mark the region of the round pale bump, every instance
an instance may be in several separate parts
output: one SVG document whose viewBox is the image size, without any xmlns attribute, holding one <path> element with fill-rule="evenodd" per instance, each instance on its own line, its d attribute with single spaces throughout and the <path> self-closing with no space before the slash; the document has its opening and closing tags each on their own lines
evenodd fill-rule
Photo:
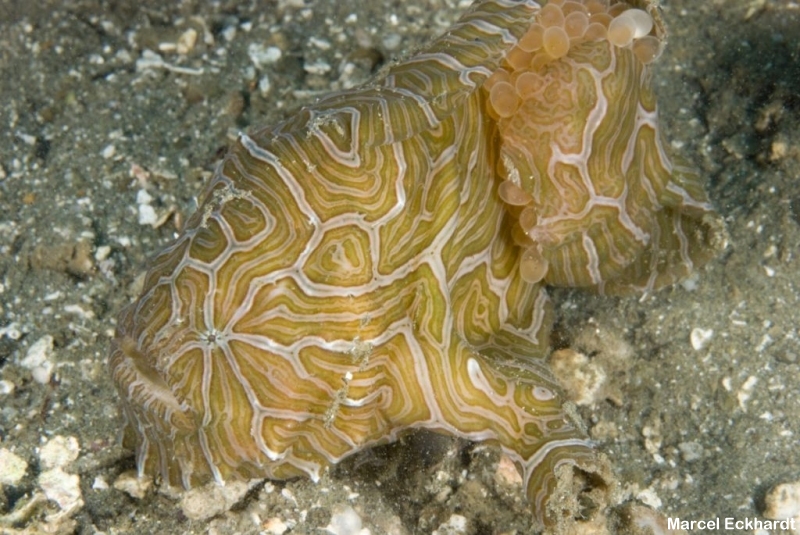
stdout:
<svg viewBox="0 0 800 535">
<path fill-rule="evenodd" d="M 551 58 L 556 59 L 563 57 L 569 52 L 570 46 L 570 39 L 563 27 L 557 26 L 552 26 L 545 29 L 544 36 L 543 49 Z"/>
<path fill-rule="evenodd" d="M 634 41 L 632 47 L 633 53 L 642 64 L 647 65 L 653 62 L 659 57 L 662 50 L 662 43 L 658 38 L 648 35 Z"/>
<path fill-rule="evenodd" d="M 521 228 L 527 235 L 533 229 L 537 221 L 537 217 L 535 209 L 532 207 L 526 207 L 520 214 L 518 220 Z"/>
<path fill-rule="evenodd" d="M 491 87 L 489 94 L 489 98 L 492 108 L 499 117 L 504 118 L 511 117 L 516 111 L 520 104 L 520 99 L 513 85 L 506 81 L 500 81 Z"/>
<path fill-rule="evenodd" d="M 505 180 L 498 186 L 498 193 L 503 202 L 511 206 L 525 206 L 534 201 L 530 194 L 514 183 L 510 180 Z"/>
<path fill-rule="evenodd" d="M 588 12 L 592 15 L 600 13 L 606 13 L 608 6 L 608 0 L 587 0 L 584 4 Z"/>
<path fill-rule="evenodd" d="M 646 12 L 639 9 L 629 9 L 616 16 L 610 23 L 608 29 L 608 38 L 611 43 L 619 47 L 627 46 L 636 39 L 640 39 L 648 35 L 653 28 L 653 18 Z"/>
<path fill-rule="evenodd" d="M 583 3 L 573 0 L 568 0 L 561 5 L 562 12 L 566 18 L 569 14 L 576 12 L 584 13 L 588 15 L 588 11 L 586 7 Z"/>
<path fill-rule="evenodd" d="M 597 22 L 591 22 L 587 27 L 584 33 L 583 37 L 585 41 L 598 41 L 607 39 L 607 27 L 601 23 Z"/>
<path fill-rule="evenodd" d="M 574 11 L 565 16 L 564 29 L 571 40 L 578 39 L 584 36 L 584 34 L 589 24 L 589 17 L 584 13 L 580 11 Z"/>
<path fill-rule="evenodd" d="M 597 13 L 590 15 L 589 20 L 590 24 L 597 23 L 601 24 L 607 29 L 613 19 L 606 11 L 601 13 Z"/>
<path fill-rule="evenodd" d="M 541 254 L 537 246 L 533 246 L 525 250 L 522 255 L 520 261 L 520 274 L 523 280 L 530 283 L 537 283 L 543 280 L 547 273 L 549 267 L 549 263 Z"/>
<path fill-rule="evenodd" d="M 545 81 L 538 73 L 529 71 L 520 74 L 516 77 L 515 84 L 515 90 L 522 100 L 527 100 L 541 90 L 545 85 Z"/>
<path fill-rule="evenodd" d="M 519 45 L 510 51 L 506 57 L 506 60 L 514 71 L 519 71 L 527 69 L 530 64 L 532 57 L 532 52 L 523 50 Z"/>
<path fill-rule="evenodd" d="M 564 15 L 560 7 L 552 3 L 547 3 L 541 10 L 538 17 L 538 22 L 546 28 L 553 27 L 561 27 L 564 23 Z"/>
<path fill-rule="evenodd" d="M 533 24 L 529 30 L 525 33 L 518 43 L 519 48 L 528 52 L 534 52 L 540 50 L 543 45 L 543 41 L 544 27 L 539 24 Z"/>
<path fill-rule="evenodd" d="M 549 54 L 545 53 L 540 53 L 534 55 L 530 68 L 534 72 L 539 72 L 548 64 L 554 59 Z"/>
<path fill-rule="evenodd" d="M 621 15 L 632 20 L 635 28 L 634 39 L 639 39 L 651 33 L 654 23 L 652 18 L 646 11 L 639 9 L 629 9 Z"/>
<path fill-rule="evenodd" d="M 491 74 L 484 84 L 485 89 L 490 91 L 497 83 L 502 82 L 509 82 L 510 78 L 510 73 L 506 70 L 502 68 L 499 68 Z"/>
<path fill-rule="evenodd" d="M 618 47 L 624 47 L 630 45 L 633 41 L 636 30 L 635 22 L 631 18 L 621 15 L 612 20 L 608 26 L 607 35 L 609 42 Z"/>
<path fill-rule="evenodd" d="M 615 18 L 630 8 L 628 4 L 624 2 L 620 2 L 609 6 L 606 11 L 612 18 Z"/>
<path fill-rule="evenodd" d="M 527 234 L 517 225 L 513 225 L 511 229 L 511 234 L 512 240 L 515 245 L 519 247 L 523 250 L 534 246 L 535 244 Z"/>
</svg>

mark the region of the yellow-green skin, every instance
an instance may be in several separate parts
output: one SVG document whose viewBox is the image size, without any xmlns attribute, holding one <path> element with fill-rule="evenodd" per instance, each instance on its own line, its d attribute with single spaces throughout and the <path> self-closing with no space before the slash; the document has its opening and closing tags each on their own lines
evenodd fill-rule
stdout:
<svg viewBox="0 0 800 535">
<path fill-rule="evenodd" d="M 501 153 L 508 153 L 517 166 L 540 165 L 539 154 L 522 155 L 513 133 L 490 117 L 482 84 L 536 17 L 539 7 L 532 1 L 480 1 L 447 34 L 367 87 L 326 97 L 280 125 L 239 137 L 208 187 L 204 202 L 175 243 L 156 257 L 148 272 L 141 298 L 122 312 L 109 360 L 127 422 L 125 443 L 136 450 L 138 470 L 186 486 L 238 477 L 286 478 L 305 474 L 316 479 L 327 466 L 367 447 L 396 440 L 405 430 L 424 428 L 474 440 L 495 442 L 520 466 L 536 518 L 547 523 L 555 520 L 546 507 L 560 464 L 590 467 L 595 456 L 587 439 L 565 415 L 561 394 L 545 363 L 551 319 L 549 300 L 542 286 L 523 281 L 519 274 L 520 247 L 511 239 L 516 218 L 497 195 Z M 662 206 L 652 203 L 639 209 L 656 214 L 642 220 L 650 232 L 664 221 Z M 650 83 L 641 65 L 629 62 L 634 76 L 629 97 L 639 100 L 639 83 Z M 644 246 L 615 274 L 644 269 L 636 264 L 653 249 Z M 657 132 L 638 141 L 636 150 L 649 151 Z M 706 202 L 698 186 L 683 190 L 700 204 Z M 569 259 L 554 249 L 550 272 Z M 561 201 L 539 197 L 543 210 Z"/>
</svg>

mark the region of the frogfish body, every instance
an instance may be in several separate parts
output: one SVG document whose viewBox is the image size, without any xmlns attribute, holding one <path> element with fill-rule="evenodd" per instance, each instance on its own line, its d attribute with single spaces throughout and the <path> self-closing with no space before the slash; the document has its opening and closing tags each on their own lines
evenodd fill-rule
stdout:
<svg viewBox="0 0 800 535">
<path fill-rule="evenodd" d="M 583 431 L 567 414 L 562 393 L 545 363 L 552 310 L 543 285 L 583 286 L 614 294 L 651 291 L 682 278 L 712 257 L 717 222 L 696 173 L 670 156 L 659 129 L 649 63 L 660 54 L 663 30 L 652 12 L 602 0 L 552 1 L 543 7 L 530 0 L 480 0 L 442 37 L 366 86 L 326 97 L 278 125 L 240 136 L 219 167 L 181 236 L 152 261 L 140 298 L 121 313 L 109 361 L 126 420 L 125 444 L 136 450 L 137 470 L 186 487 L 233 478 L 319 476 L 323 469 L 363 449 L 392 441 L 413 428 L 498 444 L 519 466 L 535 517 L 549 525 L 559 514 L 547 505 L 562 465 L 591 471 L 596 455 Z"/>
</svg>

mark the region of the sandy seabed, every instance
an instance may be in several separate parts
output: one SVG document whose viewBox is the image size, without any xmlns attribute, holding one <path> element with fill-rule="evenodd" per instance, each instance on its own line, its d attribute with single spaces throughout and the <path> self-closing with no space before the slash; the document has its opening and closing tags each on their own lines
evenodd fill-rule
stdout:
<svg viewBox="0 0 800 535">
<path fill-rule="evenodd" d="M 134 465 L 133 457 L 116 446 L 121 416 L 104 362 L 117 311 L 133 299 L 148 258 L 175 237 L 176 227 L 196 206 L 195 197 L 236 132 L 281 119 L 322 93 L 359 84 L 382 64 L 405 55 L 447 28 L 469 3 L 443 0 L 367 1 L 282 0 L 277 2 L 114 2 L 72 1 L 0 2 L 0 300 L 0 449 L 6 452 L 0 471 L 0 533 L 277 533 L 320 533 L 345 518 L 374 533 L 530 533 L 530 515 L 521 489 L 503 479 L 503 465 L 494 449 L 422 433 L 357 457 L 330 471 L 318 485 L 305 480 L 259 483 L 231 510 L 204 521 L 190 520 L 173 498 L 149 488 L 139 499 L 118 488 Z M 800 6 L 789 0 L 664 0 L 663 13 L 670 32 L 669 45 L 657 68 L 656 84 L 668 140 L 707 176 L 710 196 L 728 225 L 729 245 L 719 257 L 688 282 L 643 300 L 602 298 L 576 291 L 551 291 L 557 310 L 556 343 L 571 346 L 590 339 L 615 341 L 590 348 L 598 354 L 625 347 L 631 356 L 615 369 L 609 398 L 579 409 L 600 449 L 611 459 L 623 494 L 658 509 L 664 516 L 692 520 L 762 516 L 766 492 L 776 484 L 800 480 L 800 338 L 800 93 Z M 62 491 L 61 502 L 39 499 L 51 477 Z"/>
</svg>

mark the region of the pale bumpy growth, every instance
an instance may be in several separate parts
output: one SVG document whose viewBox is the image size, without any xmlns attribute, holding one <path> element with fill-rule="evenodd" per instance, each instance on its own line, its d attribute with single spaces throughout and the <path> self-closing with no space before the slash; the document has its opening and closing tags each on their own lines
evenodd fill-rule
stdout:
<svg viewBox="0 0 800 535">
<path fill-rule="evenodd" d="M 658 128 L 655 98 L 651 89 L 649 66 L 662 52 L 661 31 L 648 11 L 620 2 L 602 0 L 549 1 L 536 16 L 535 21 L 485 84 L 491 111 L 498 119 L 500 136 L 503 140 L 501 173 L 506 177 L 497 192 L 517 221 L 513 236 L 523 250 L 519 272 L 526 281 L 576 286 L 592 286 L 602 292 L 623 293 L 634 290 L 648 291 L 673 282 L 707 260 L 713 248 L 706 247 L 719 231 L 719 225 L 702 220 L 711 210 L 697 176 L 687 168 L 674 164 L 664 148 Z"/>
<path fill-rule="evenodd" d="M 682 274 L 704 258 L 696 252 L 704 233 L 689 229 L 709 209 L 695 175 L 671 163 L 661 144 L 645 63 L 659 53 L 636 54 L 637 44 L 657 35 L 647 29 L 645 13 L 598 1 L 550 3 L 543 8 L 531 0 L 484 0 L 477 4 L 445 35 L 368 86 L 324 98 L 280 124 L 240 137 L 229 151 L 182 235 L 152 261 L 140 298 L 121 313 L 109 361 L 126 420 L 125 444 L 135 449 L 138 470 L 187 487 L 232 478 L 318 476 L 327 466 L 368 447 L 396 440 L 403 432 L 422 428 L 497 445 L 519 466 L 536 519 L 551 525 L 592 507 L 569 497 L 570 474 L 600 473 L 600 465 L 588 439 L 572 420 L 545 362 L 552 307 L 540 281 L 578 285 L 655 287 Z M 586 479 L 594 498 L 604 492 L 602 475 Z"/>
</svg>

